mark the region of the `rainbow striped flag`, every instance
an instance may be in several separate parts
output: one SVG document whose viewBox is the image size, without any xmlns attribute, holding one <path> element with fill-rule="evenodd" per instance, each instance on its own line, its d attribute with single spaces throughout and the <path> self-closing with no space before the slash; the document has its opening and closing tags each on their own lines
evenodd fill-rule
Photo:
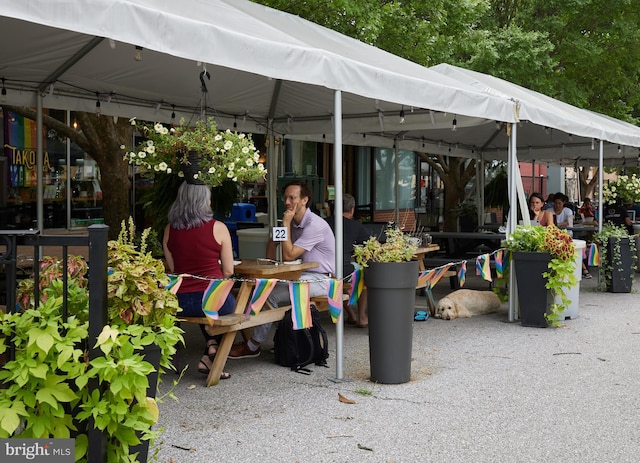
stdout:
<svg viewBox="0 0 640 463">
<path fill-rule="evenodd" d="M 310 306 L 310 290 L 308 281 L 293 281 L 289 283 L 289 290 L 292 309 L 292 315 L 293 329 L 298 330 L 312 327 L 312 320 Z"/>
<path fill-rule="evenodd" d="M 212 280 L 205 292 L 204 292 L 202 300 L 202 309 L 205 315 L 211 319 L 215 320 L 219 318 L 218 311 L 224 303 L 234 284 L 234 280 Z"/>
<path fill-rule="evenodd" d="M 332 321 L 334 324 L 337 323 L 343 310 L 343 302 L 342 298 L 343 290 L 343 281 L 336 279 L 332 279 L 328 281 L 328 298 L 329 310 Z"/>
<path fill-rule="evenodd" d="M 425 280 L 427 284 L 425 290 L 425 294 L 428 306 L 434 308 L 435 308 L 436 304 L 431 290 L 440 280 L 453 264 L 450 263 L 442 267 L 428 271 L 428 273 Z"/>
<path fill-rule="evenodd" d="M 364 288 L 363 273 L 363 269 L 358 267 L 351 275 L 351 287 L 348 304 L 352 305 L 356 304 Z"/>
<path fill-rule="evenodd" d="M 504 264 L 504 252 L 501 248 L 495 252 L 495 256 L 494 258 L 496 270 L 497 278 L 503 278 L 504 276 L 504 269 L 505 271 Z"/>
<path fill-rule="evenodd" d="M 589 250 L 588 261 L 588 265 L 591 266 L 599 266 L 600 264 L 600 255 L 598 245 L 595 243 L 591 243 Z"/>
<path fill-rule="evenodd" d="M 466 261 L 462 261 L 460 267 L 458 271 L 459 286 L 462 287 L 464 286 L 466 279 Z"/>
<path fill-rule="evenodd" d="M 488 254 L 484 254 L 476 257 L 476 275 L 480 275 L 484 279 L 487 281 L 492 282 L 492 279 L 490 267 L 490 258 Z"/>
<path fill-rule="evenodd" d="M 429 288 L 433 288 L 440 280 L 453 264 L 449 263 L 442 267 L 433 270 L 434 273 L 429 280 Z"/>
<path fill-rule="evenodd" d="M 429 283 L 429 281 L 435 273 L 435 271 L 433 270 L 425 270 L 420 273 L 418 277 L 418 282 L 417 286 L 420 287 L 424 286 L 427 287 Z"/>
<path fill-rule="evenodd" d="M 176 295 L 182 283 L 183 279 L 183 275 L 182 274 L 180 275 L 175 275 L 170 277 L 169 283 L 164 287 L 168 290 L 173 294 Z"/>
<path fill-rule="evenodd" d="M 278 281 L 277 279 L 264 279 L 256 278 L 253 294 L 245 313 L 247 315 L 255 315 L 259 313 Z"/>
</svg>

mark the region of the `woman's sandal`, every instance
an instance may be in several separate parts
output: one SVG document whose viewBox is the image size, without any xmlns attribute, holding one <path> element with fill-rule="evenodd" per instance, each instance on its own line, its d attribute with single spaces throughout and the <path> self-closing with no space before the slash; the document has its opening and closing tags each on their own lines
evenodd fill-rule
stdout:
<svg viewBox="0 0 640 463">
<path fill-rule="evenodd" d="M 203 374 L 209 374 L 212 364 L 212 363 L 207 364 L 206 360 L 211 361 L 207 356 L 203 356 L 199 362 L 198 367 L 198 371 Z M 228 379 L 231 377 L 230 373 L 226 372 L 222 372 L 220 376 L 220 379 Z"/>
</svg>

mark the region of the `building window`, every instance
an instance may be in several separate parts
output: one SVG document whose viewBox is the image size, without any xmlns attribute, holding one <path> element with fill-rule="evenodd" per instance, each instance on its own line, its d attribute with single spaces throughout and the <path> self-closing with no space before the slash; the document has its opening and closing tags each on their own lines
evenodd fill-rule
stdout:
<svg viewBox="0 0 640 463">
<path fill-rule="evenodd" d="M 374 155 L 375 163 L 375 210 L 391 210 L 396 208 L 396 178 L 395 153 L 393 149 L 381 148 L 377 148 Z M 413 209 L 415 206 L 416 190 L 416 157 L 413 151 L 399 150 L 398 155 L 398 209 Z"/>
</svg>

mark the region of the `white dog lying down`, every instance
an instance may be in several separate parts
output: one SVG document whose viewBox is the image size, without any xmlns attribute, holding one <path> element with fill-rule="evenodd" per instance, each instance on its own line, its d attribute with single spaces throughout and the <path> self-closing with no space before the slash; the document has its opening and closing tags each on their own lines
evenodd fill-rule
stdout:
<svg viewBox="0 0 640 463">
<path fill-rule="evenodd" d="M 440 299 L 435 310 L 435 318 L 450 320 L 457 318 L 466 318 L 478 315 L 483 315 L 497 312 L 501 306 L 501 302 L 497 295 L 491 291 L 483 291 L 464 289 L 460 289 Z"/>
</svg>

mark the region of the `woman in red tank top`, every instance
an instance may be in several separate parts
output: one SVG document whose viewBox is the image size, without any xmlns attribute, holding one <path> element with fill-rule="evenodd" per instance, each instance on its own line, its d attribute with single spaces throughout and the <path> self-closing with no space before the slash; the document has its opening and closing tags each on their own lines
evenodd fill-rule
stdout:
<svg viewBox="0 0 640 463">
<path fill-rule="evenodd" d="M 184 278 L 177 295 L 183 316 L 203 317 L 202 304 L 202 297 L 209 284 L 211 279 L 228 278 L 233 275 L 233 255 L 231 237 L 228 229 L 224 223 L 214 219 L 211 207 L 211 188 L 204 185 L 192 185 L 185 182 L 179 188 L 177 197 L 170 209 L 168 216 L 169 222 L 164 231 L 163 246 L 169 273 L 195 275 L 203 278 Z M 209 336 L 204 326 L 199 325 L 206 341 L 206 345 L 204 353 L 198 364 L 198 371 L 208 374 L 215 356 L 220 336 Z M 230 293 L 225 302 L 218 312 L 221 315 L 232 313 L 235 306 L 235 299 Z M 231 376 L 227 373 L 222 373 L 221 380 Z"/>
</svg>

